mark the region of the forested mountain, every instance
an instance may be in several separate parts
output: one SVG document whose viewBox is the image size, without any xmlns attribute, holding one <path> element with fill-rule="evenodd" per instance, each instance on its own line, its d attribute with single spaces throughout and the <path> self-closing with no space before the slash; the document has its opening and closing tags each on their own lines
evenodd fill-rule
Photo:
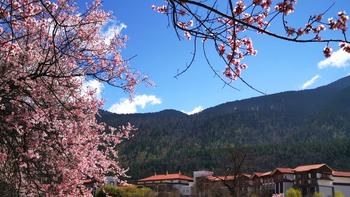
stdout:
<svg viewBox="0 0 350 197">
<path fill-rule="evenodd" d="M 300 164 L 319 163 L 326 163 L 339 170 L 350 170 L 350 78 L 349 76 L 328 85 L 311 90 L 291 91 L 225 103 L 205 110 L 197 114 L 189 115 L 173 110 L 166 110 L 154 113 L 134 114 L 123 115 L 102 111 L 100 120 L 110 125 L 115 126 L 130 122 L 138 128 L 133 138 L 123 143 L 120 147 L 120 155 L 124 165 L 130 167 L 129 175 L 136 179 L 158 173 L 181 171 L 190 174 L 193 170 L 204 169 L 212 169 L 220 172 L 230 164 L 229 154 L 232 148 L 239 148 L 243 147 L 248 156 L 246 160 L 247 171 L 255 171 L 268 170 L 275 167 L 293 167 Z"/>
</svg>

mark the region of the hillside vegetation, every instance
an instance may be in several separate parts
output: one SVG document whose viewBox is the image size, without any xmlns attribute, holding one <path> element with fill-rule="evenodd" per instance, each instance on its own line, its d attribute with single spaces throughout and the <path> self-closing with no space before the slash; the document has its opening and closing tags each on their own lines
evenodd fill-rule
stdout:
<svg viewBox="0 0 350 197">
<path fill-rule="evenodd" d="M 135 180 L 156 173 L 175 172 L 180 171 L 189 174 L 194 170 L 205 169 L 212 169 L 221 173 L 230 163 L 229 154 L 233 148 L 243 148 L 247 152 L 246 171 L 257 171 L 270 170 L 276 167 L 293 167 L 300 164 L 325 163 L 338 170 L 350 170 L 350 77 L 346 77 L 328 85 L 310 90 L 292 91 L 225 103 L 205 110 L 197 114 L 189 115 L 173 110 L 165 110 L 157 113 L 131 114 L 124 115 L 101 111 L 100 120 L 110 125 L 115 126 L 129 122 L 135 125 L 138 129 L 134 137 L 120 145 L 121 158 L 124 165 L 130 167 L 129 175 Z"/>
</svg>

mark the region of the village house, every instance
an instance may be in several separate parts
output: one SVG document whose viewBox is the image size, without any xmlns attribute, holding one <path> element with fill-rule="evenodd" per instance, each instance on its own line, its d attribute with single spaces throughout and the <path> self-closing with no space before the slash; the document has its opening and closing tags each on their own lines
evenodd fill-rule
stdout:
<svg viewBox="0 0 350 197">
<path fill-rule="evenodd" d="M 231 196 L 230 193 L 230 188 L 232 188 L 234 184 L 234 177 L 232 176 L 214 176 L 212 171 L 211 174 L 207 176 L 203 176 L 197 177 L 195 178 L 195 182 L 193 190 L 193 196 L 213 197 L 216 196 L 228 197 Z"/>
<path fill-rule="evenodd" d="M 265 172 L 256 172 L 252 174 L 242 174 L 234 176 L 216 176 L 212 171 L 194 171 L 193 178 L 180 174 L 174 174 L 156 175 L 139 180 L 137 184 L 151 187 L 157 191 L 175 189 L 183 196 L 192 196 L 202 197 L 222 196 L 220 197 L 232 196 L 232 190 L 235 196 L 244 197 L 248 197 L 253 194 L 262 197 L 276 197 L 285 196 L 286 192 L 291 188 L 299 189 L 304 197 L 312 197 L 316 192 L 321 194 L 324 197 L 335 197 L 336 192 L 340 192 L 346 197 L 350 197 L 350 172 L 337 171 L 331 168 L 326 164 L 314 164 L 312 165 L 304 165 L 293 168 L 277 168 L 271 171 Z"/>
<path fill-rule="evenodd" d="M 252 179 L 257 183 L 261 182 L 262 183 L 260 187 L 256 187 L 260 193 L 265 193 L 269 194 L 263 196 L 282 196 L 286 193 L 288 189 L 293 188 L 299 189 L 304 197 L 312 197 L 316 192 L 320 194 L 325 197 L 334 197 L 336 192 L 342 192 L 346 197 L 349 196 L 350 197 L 350 172 L 342 172 L 336 171 L 331 168 L 325 164 L 316 164 L 312 165 L 305 165 L 299 166 L 293 169 L 291 168 L 277 168 L 273 171 L 261 174 L 252 175 Z"/>
<path fill-rule="evenodd" d="M 333 185 L 335 191 L 342 192 L 344 195 L 346 197 L 350 196 L 350 172 L 333 171 L 332 173 Z"/>
<path fill-rule="evenodd" d="M 327 197 L 331 197 L 335 195 L 334 194 L 333 180 L 331 177 L 333 171 L 328 165 L 324 164 L 315 164 L 317 165 L 313 165 L 299 166 L 294 169 L 295 179 L 294 185 L 295 187 L 300 189 L 302 193 L 303 196 L 312 196 L 315 192 L 319 192 L 323 194 L 323 196 Z"/>
<path fill-rule="evenodd" d="M 193 178 L 187 176 L 182 174 L 179 172 L 180 173 L 172 174 L 156 174 L 152 176 L 138 180 L 137 184 L 140 185 L 152 188 L 152 189 L 158 193 L 167 193 L 179 192 L 181 196 L 191 196 L 192 194 L 192 188 Z"/>
<path fill-rule="evenodd" d="M 275 193 L 286 193 L 286 191 L 292 187 L 293 187 L 293 181 L 295 177 L 293 169 L 289 168 L 276 168 L 276 169 L 272 171 L 271 176 L 272 174 L 275 185 Z"/>
</svg>

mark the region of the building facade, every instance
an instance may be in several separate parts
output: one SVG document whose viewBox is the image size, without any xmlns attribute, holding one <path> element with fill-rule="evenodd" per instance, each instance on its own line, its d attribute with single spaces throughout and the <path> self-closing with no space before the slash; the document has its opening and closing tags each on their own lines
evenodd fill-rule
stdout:
<svg viewBox="0 0 350 197">
<path fill-rule="evenodd" d="M 324 197 L 335 197 L 336 192 L 340 192 L 346 197 L 350 197 L 350 172 L 337 171 L 333 169 L 326 164 L 315 164 L 311 165 L 304 165 L 293 168 L 277 168 L 271 171 L 265 172 L 256 172 L 252 174 L 241 174 L 234 176 L 217 176 L 211 171 L 194 171 L 193 178 L 180 174 L 176 174 L 156 175 L 139 180 L 137 184 L 150 187 L 157 191 L 159 191 L 166 187 L 176 189 L 181 196 L 206 197 L 227 197 L 231 196 L 238 197 L 249 197 L 253 195 L 260 197 L 284 197 L 287 192 L 291 187 L 300 190 L 303 197 L 312 197 L 315 193 L 319 193 Z"/>
<path fill-rule="evenodd" d="M 182 196 L 192 196 L 193 180 L 193 178 L 179 173 L 175 174 L 163 174 L 155 175 L 142 179 L 138 180 L 137 184 L 140 185 L 152 188 L 155 192 L 164 194 L 163 196 L 168 196 L 165 194 L 169 193 L 169 194 L 178 193 Z"/>
</svg>

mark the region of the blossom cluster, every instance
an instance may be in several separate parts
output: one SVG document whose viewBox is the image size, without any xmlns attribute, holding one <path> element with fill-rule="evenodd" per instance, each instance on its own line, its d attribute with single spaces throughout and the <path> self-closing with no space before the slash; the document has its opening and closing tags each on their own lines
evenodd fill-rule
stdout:
<svg viewBox="0 0 350 197">
<path fill-rule="evenodd" d="M 349 20 L 349 16 L 347 15 L 346 15 L 345 11 L 342 11 L 338 13 L 338 19 L 336 20 L 332 19 L 334 18 L 329 18 L 328 21 L 328 23 L 330 27 L 330 29 L 335 30 L 339 30 L 346 31 L 347 29 L 347 24 Z"/>
<path fill-rule="evenodd" d="M 250 55 L 256 55 L 257 51 L 254 49 L 252 40 L 249 38 L 244 38 L 240 40 L 236 39 L 232 38 L 229 38 L 230 47 L 231 51 L 226 54 L 225 60 L 227 63 L 227 65 L 224 72 L 224 75 L 230 79 L 235 80 L 241 75 L 241 71 L 247 68 L 247 64 L 241 62 L 241 60 L 243 60 L 245 56 Z M 225 46 L 224 44 L 220 44 L 218 48 L 218 52 L 221 56 L 225 54 Z M 232 48 L 236 48 L 233 51 Z"/>
<path fill-rule="evenodd" d="M 85 91 L 83 87 L 84 79 L 95 79 L 123 89 L 127 92 L 132 93 L 136 84 L 140 82 L 139 74 L 135 73 L 130 69 L 127 61 L 122 58 L 120 49 L 124 46 L 125 38 L 117 35 L 110 42 L 106 43 L 102 28 L 111 19 L 111 15 L 101 9 L 101 2 L 97 0 L 87 7 L 85 12 L 80 12 L 74 1 L 68 0 L 49 1 L 5 0 L 0 3 L 0 134 L 0 177 L 4 183 L 14 186 L 19 196 L 91 196 L 91 191 L 85 184 L 101 184 L 104 180 L 106 173 L 113 173 L 117 179 L 125 175 L 125 171 L 118 162 L 118 154 L 116 147 L 124 138 L 128 138 L 133 128 L 129 125 L 115 129 L 110 128 L 103 124 L 97 123 L 96 117 L 103 102 L 94 95 L 94 90 Z"/>
<path fill-rule="evenodd" d="M 168 12 L 168 7 L 166 5 L 160 6 L 152 5 L 152 8 L 153 10 L 159 12 L 157 13 L 161 13 L 164 14 Z M 185 12 L 183 11 L 180 13 L 182 14 Z"/>
<path fill-rule="evenodd" d="M 338 19 L 336 20 L 332 18 L 329 18 L 327 24 L 331 30 L 340 30 L 345 34 L 347 30 L 348 20 L 349 22 L 349 17 L 344 10 L 340 12 L 338 12 Z M 350 53 L 350 44 L 347 42 L 340 42 L 339 45 L 340 48 L 346 52 Z M 332 54 L 333 49 L 330 47 L 328 46 L 324 48 L 323 52 L 325 57 L 330 57 Z M 323 31 L 325 29 L 324 27 Z"/>
<path fill-rule="evenodd" d="M 256 6 L 258 6 L 258 5 L 262 7 L 264 9 L 269 9 L 272 3 L 272 1 L 270 0 L 253 0 L 252 4 Z"/>
<path fill-rule="evenodd" d="M 324 48 L 323 52 L 324 56 L 328 58 L 329 57 L 331 56 L 333 49 L 327 46 L 327 47 Z"/>
<path fill-rule="evenodd" d="M 279 3 L 275 6 L 275 10 L 280 11 L 278 12 L 282 12 L 286 15 L 288 15 L 292 13 L 293 11 L 294 13 L 295 7 L 295 3 L 298 1 L 294 0 L 284 0 L 284 1 Z"/>
<path fill-rule="evenodd" d="M 340 46 L 343 50 L 348 51 L 349 40 L 348 42 L 345 35 L 347 28 L 349 17 L 344 11 L 339 12 L 336 19 L 331 18 L 327 21 L 323 20 L 325 13 L 315 15 L 310 17 L 305 24 L 300 27 L 294 27 L 289 25 L 287 19 L 296 9 L 297 0 L 282 0 L 275 2 L 271 0 L 246 0 L 228 1 L 227 5 L 216 5 L 213 7 L 207 1 L 201 2 L 191 1 L 176 0 L 172 1 L 166 1 L 167 5 L 157 6 L 153 5 L 153 10 L 163 14 L 172 15 L 176 27 L 184 32 L 185 38 L 190 39 L 192 35 L 201 38 L 205 41 L 211 40 L 218 54 L 224 61 L 226 65 L 223 74 L 231 80 L 241 76 L 242 70 L 248 67 L 243 61 L 245 57 L 256 55 L 256 51 L 253 46 L 253 39 L 247 38 L 246 34 L 247 30 L 254 31 L 260 34 L 265 34 L 280 39 L 295 42 L 301 41 L 304 42 L 325 42 L 327 45 L 323 52 L 326 57 L 332 56 L 332 49 L 327 42 L 336 42 L 345 41 Z M 278 33 L 271 32 L 269 28 L 279 15 L 281 17 L 282 25 L 285 31 L 285 35 Z M 341 30 L 345 38 L 335 40 L 333 39 L 325 39 L 323 33 L 327 30 Z"/>
<path fill-rule="evenodd" d="M 339 45 L 339 47 L 343 49 L 345 52 L 350 53 L 350 44 L 349 43 L 341 42 Z"/>
</svg>

